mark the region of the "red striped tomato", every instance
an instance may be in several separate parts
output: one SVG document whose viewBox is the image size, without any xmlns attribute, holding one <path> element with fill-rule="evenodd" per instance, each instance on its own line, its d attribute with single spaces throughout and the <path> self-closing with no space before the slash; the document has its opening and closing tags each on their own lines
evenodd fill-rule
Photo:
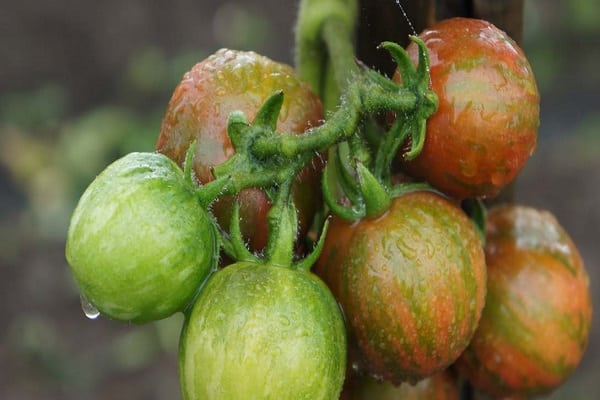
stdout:
<svg viewBox="0 0 600 400">
<path fill-rule="evenodd" d="M 592 308 L 587 274 L 577 249 L 565 231 L 550 213 L 526 207 L 513 205 L 491 209 L 488 218 L 486 257 L 488 268 L 488 291 L 486 303 L 480 323 L 472 342 L 457 364 L 458 368 L 477 388 L 500 397 L 518 395 L 531 396 L 547 392 L 559 385 L 570 375 L 581 359 L 587 344 L 591 321 Z"/>
<path fill-rule="evenodd" d="M 482 245 L 473 225 L 461 209 L 440 195 L 425 191 L 406 194 L 394 199 L 389 210 L 382 216 L 350 223 L 338 218 L 332 218 L 323 252 L 314 269 L 328 284 L 342 306 L 348 321 L 350 336 L 359 350 L 359 363 L 367 373 L 390 381 L 396 384 L 406 381 L 414 382 L 444 369 L 456 360 L 468 344 L 477 325 L 485 297 L 485 265 Z"/>
<path fill-rule="evenodd" d="M 211 169 L 229 159 L 235 152 L 227 132 L 227 120 L 231 111 L 243 111 L 250 122 L 268 97 L 282 89 L 284 93 L 284 101 L 277 125 L 277 132 L 302 133 L 310 127 L 321 124 L 323 117 L 321 102 L 308 85 L 300 81 L 291 67 L 255 53 L 222 49 L 196 65 L 186 74 L 174 91 L 167 108 L 155 149 L 182 165 L 189 146 L 197 139 L 196 152 L 193 163 L 194 171 L 199 182 L 205 184 L 213 179 Z M 240 204 L 240 227 L 245 238 L 254 250 L 263 250 L 267 241 L 267 214 L 270 208 L 270 200 L 262 190 L 251 188 L 241 192 L 238 197 Z M 319 184 L 321 164 L 316 158 L 315 161 L 302 170 L 293 188 L 294 201 L 299 211 L 300 233 L 306 232 L 314 214 L 321 203 L 320 192 L 314 190 Z M 228 230 L 232 209 L 232 197 L 224 196 L 214 203 L 212 210 L 220 225 Z"/>
<path fill-rule="evenodd" d="M 409 172 L 428 181 L 444 192 L 457 198 L 478 197 L 493 197 L 506 185 L 512 181 L 535 149 L 539 122 L 539 95 L 532 70 L 524 54 L 517 44 L 498 28 L 486 21 L 464 18 L 454 18 L 442 21 L 421 33 L 430 55 L 430 75 L 432 90 L 438 95 L 439 103 L 437 111 L 427 120 L 427 134 L 422 152 L 413 160 L 404 164 Z M 413 61 L 417 63 L 417 46 L 413 43 L 407 49 Z"/>
</svg>

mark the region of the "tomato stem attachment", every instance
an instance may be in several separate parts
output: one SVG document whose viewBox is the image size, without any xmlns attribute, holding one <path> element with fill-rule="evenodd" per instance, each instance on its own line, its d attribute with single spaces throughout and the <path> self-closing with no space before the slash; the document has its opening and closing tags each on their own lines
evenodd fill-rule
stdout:
<svg viewBox="0 0 600 400">
<path fill-rule="evenodd" d="M 429 88 L 427 51 L 423 42 L 413 37 L 418 46 L 422 65 L 414 67 L 404 49 L 389 42 L 382 44 L 401 65 L 406 84 L 401 85 L 360 64 L 356 71 L 348 75 L 350 79 L 340 99 L 339 107 L 322 125 L 310 129 L 300 135 L 276 132 L 276 126 L 284 95 L 282 91 L 275 92 L 264 102 L 251 124 L 242 112 L 236 111 L 229 115 L 227 129 L 236 154 L 212 170 L 215 180 L 204 187 L 206 205 L 218 195 L 234 195 L 247 188 L 263 188 L 276 199 L 268 215 L 269 237 L 264 257 L 274 265 L 291 266 L 294 244 L 297 232 L 297 217 L 295 207 L 290 197 L 291 186 L 300 170 L 318 154 L 328 151 L 330 156 L 325 171 L 323 182 L 323 195 L 332 212 L 349 221 L 382 214 L 392 202 L 391 163 L 402 143 L 411 134 L 412 146 L 409 156 L 414 156 L 420 151 L 424 138 L 425 120 L 437 109 L 437 98 Z M 378 143 L 373 160 L 364 134 L 375 116 L 390 112 L 401 115 L 388 132 L 382 132 L 383 137 L 374 141 Z M 240 235 L 232 235 L 230 243 L 226 242 L 226 250 L 235 257 L 250 258 Z"/>
</svg>

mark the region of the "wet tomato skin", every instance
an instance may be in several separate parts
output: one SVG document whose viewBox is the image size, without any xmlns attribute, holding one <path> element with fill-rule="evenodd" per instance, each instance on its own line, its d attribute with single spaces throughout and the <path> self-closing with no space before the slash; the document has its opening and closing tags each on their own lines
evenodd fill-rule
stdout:
<svg viewBox="0 0 600 400">
<path fill-rule="evenodd" d="M 369 376 L 351 376 L 346 383 L 339 400 L 451 400 L 459 400 L 459 391 L 456 376 L 448 370 L 444 371 L 433 376 L 422 380 L 415 384 L 405 383 L 397 386 L 385 381 L 378 381 Z"/>
<path fill-rule="evenodd" d="M 308 85 L 300 81 L 291 67 L 255 53 L 225 49 L 221 49 L 189 70 L 175 89 L 167 108 L 155 148 L 182 165 L 187 151 L 193 140 L 197 140 L 194 161 L 194 172 L 199 183 L 203 184 L 213 180 L 211 169 L 231 157 L 235 152 L 227 133 L 227 120 L 230 113 L 235 110 L 244 112 L 249 121 L 253 120 L 257 112 L 268 97 L 280 89 L 284 91 L 284 103 L 277 124 L 277 131 L 301 134 L 310 127 L 321 125 L 323 118 L 322 106 L 319 99 L 310 89 Z M 271 206 L 269 200 L 262 190 L 251 188 L 243 191 L 239 196 L 241 204 L 240 212 L 242 233 L 253 249 L 260 250 L 266 245 L 267 237 L 266 215 Z M 301 171 L 293 188 L 295 202 L 298 209 L 301 234 L 306 231 L 316 210 L 320 205 L 320 195 L 314 188 L 318 186 L 322 163 L 317 159 Z M 232 198 L 225 196 L 214 204 L 213 211 L 220 225 L 227 230 L 230 222 Z"/>
<path fill-rule="evenodd" d="M 404 164 L 408 172 L 426 180 L 442 191 L 459 199 L 471 197 L 494 197 L 504 187 L 514 179 L 536 147 L 539 118 L 539 95 L 532 70 L 523 52 L 516 43 L 502 31 L 486 21 L 464 18 L 452 18 L 440 22 L 425 30 L 419 35 L 427 46 L 431 61 L 430 71 L 431 87 L 439 98 L 439 108 L 427 121 L 427 135 L 422 153 L 413 160 Z M 407 49 L 413 61 L 417 64 L 417 46 L 411 43 Z M 394 79 L 400 80 L 398 72 Z"/>
<path fill-rule="evenodd" d="M 471 343 L 456 364 L 457 368 L 477 389 L 499 397 L 529 397 L 547 393 L 565 381 L 581 360 L 588 341 L 591 324 L 592 308 L 588 276 L 577 248 L 553 215 L 546 211 L 519 205 L 503 205 L 490 210 L 488 215 L 487 242 L 485 250 L 488 269 L 488 294 L 480 323 Z"/>
<path fill-rule="evenodd" d="M 86 189 L 72 215 L 66 242 L 66 258 L 82 294 L 103 316 L 118 320 L 142 323 L 161 319 L 183 310 L 189 303 L 216 264 L 218 248 L 216 233 L 211 217 L 201 204 L 195 191 L 196 187 L 184 178 L 183 172 L 170 158 L 158 153 L 130 153 L 109 165 Z"/>
<path fill-rule="evenodd" d="M 245 262 L 240 262 L 228 266 L 213 274 L 203 289 L 186 319 L 180 343 L 179 359 L 180 379 L 184 400 L 205 399 L 235 400 L 240 399 L 274 399 L 337 400 L 343 384 L 346 368 L 346 341 L 343 317 L 337 303 L 326 285 L 312 273 L 284 267 Z"/>
<path fill-rule="evenodd" d="M 367 374 L 398 384 L 406 381 L 415 382 L 443 370 L 456 360 L 467 345 L 477 325 L 485 297 L 485 269 L 482 245 L 473 225 L 460 208 L 437 193 L 423 191 L 409 193 L 393 199 L 390 209 L 380 217 L 362 219 L 353 224 L 332 216 L 323 252 L 313 269 L 329 286 L 341 305 L 347 320 L 350 349 L 357 354 L 352 360 L 360 370 Z"/>
</svg>

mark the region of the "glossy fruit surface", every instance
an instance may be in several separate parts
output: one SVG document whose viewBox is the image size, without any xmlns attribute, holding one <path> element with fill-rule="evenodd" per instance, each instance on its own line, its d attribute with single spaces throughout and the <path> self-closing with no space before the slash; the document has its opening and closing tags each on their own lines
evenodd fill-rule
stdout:
<svg viewBox="0 0 600 400">
<path fill-rule="evenodd" d="M 344 387 L 340 400 L 451 400 L 459 400 L 459 392 L 456 377 L 447 370 L 428 378 L 426 378 L 413 385 L 406 383 L 396 386 L 388 382 L 380 382 L 368 376 L 359 376 L 351 377 Z"/>
<path fill-rule="evenodd" d="M 532 70 L 524 54 L 517 44 L 502 31 L 486 21 L 463 18 L 452 18 L 438 23 L 422 32 L 420 36 L 428 48 L 431 62 L 430 69 L 431 86 L 439 100 L 438 111 L 427 120 L 427 134 L 422 152 L 413 160 L 404 165 L 410 173 L 427 180 L 438 189 L 456 198 L 479 197 L 493 197 L 516 176 L 536 147 L 539 118 L 539 95 Z M 407 49 L 413 61 L 417 63 L 417 47 L 412 43 Z"/>
<path fill-rule="evenodd" d="M 337 399 L 342 388 L 346 365 L 346 344 L 343 318 L 335 300 L 323 282 L 312 273 L 280 267 L 244 262 L 234 264 L 216 272 L 206 284 L 186 321 L 180 344 L 180 379 L 184 399 L 220 399 L 224 400 L 253 399 Z"/>
<path fill-rule="evenodd" d="M 588 342 L 592 309 L 588 278 L 578 251 L 565 231 L 550 213 L 523 206 L 502 206 L 489 211 L 488 219 L 486 257 L 488 268 L 488 291 L 486 303 L 480 323 L 472 342 L 457 364 L 461 372 L 466 375 L 475 387 L 499 397 L 508 396 L 533 396 L 550 391 L 564 381 L 579 363 Z"/>
<path fill-rule="evenodd" d="M 478 323 L 485 296 L 485 266 L 482 246 L 473 225 L 462 210 L 438 194 L 424 191 L 409 193 L 393 199 L 390 209 L 380 217 L 350 223 L 334 217 L 331 221 L 323 252 L 315 267 L 315 271 L 327 283 L 342 306 L 349 325 L 349 336 L 359 349 L 358 364 L 366 373 L 398 384 L 404 381 L 414 382 L 443 370 L 458 358 L 467 345 Z"/>
<path fill-rule="evenodd" d="M 192 298 L 215 264 L 217 248 L 216 235 L 209 215 L 202 207 L 195 192 L 195 186 L 185 180 L 183 172 L 172 160 L 159 153 L 131 153 L 110 165 L 91 183 L 82 196 L 72 216 L 66 244 L 66 257 L 82 295 L 105 316 L 115 319 L 140 323 L 163 318 L 183 309 Z"/>
<path fill-rule="evenodd" d="M 253 120 L 257 112 L 269 96 L 282 89 L 284 93 L 284 103 L 277 124 L 277 132 L 302 133 L 310 127 L 320 125 L 323 119 L 321 102 L 305 83 L 300 82 L 291 67 L 255 53 L 223 49 L 192 67 L 175 89 L 166 111 L 156 146 L 158 151 L 165 154 L 182 166 L 187 151 L 193 140 L 197 140 L 193 166 L 198 182 L 205 184 L 213 179 L 211 169 L 231 157 L 235 152 L 227 132 L 227 120 L 230 113 L 237 110 L 244 112 L 249 121 Z M 265 193 L 258 189 L 246 189 L 239 196 L 241 205 L 240 212 L 242 232 L 252 248 L 258 251 L 265 247 L 267 237 L 266 215 L 271 205 Z M 294 198 L 299 214 L 301 232 L 307 229 L 320 202 L 319 192 L 313 189 L 318 186 L 321 165 L 316 161 L 301 172 L 294 187 Z M 226 196 L 214 204 L 213 211 L 220 225 L 226 229 L 230 222 L 232 198 Z"/>
</svg>

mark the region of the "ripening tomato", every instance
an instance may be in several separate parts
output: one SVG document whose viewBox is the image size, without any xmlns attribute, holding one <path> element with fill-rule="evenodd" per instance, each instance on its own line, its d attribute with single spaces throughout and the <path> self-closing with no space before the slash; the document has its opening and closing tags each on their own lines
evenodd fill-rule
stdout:
<svg viewBox="0 0 600 400">
<path fill-rule="evenodd" d="M 156 146 L 158 151 L 165 154 L 182 166 L 187 150 L 193 141 L 197 140 L 193 165 L 196 177 L 202 185 L 214 179 L 210 170 L 231 157 L 235 152 L 227 132 L 227 118 L 232 111 L 242 111 L 251 122 L 265 100 L 277 91 L 284 90 L 284 102 L 277 124 L 277 131 L 300 134 L 309 128 L 322 123 L 323 115 L 321 102 L 306 84 L 300 81 L 291 67 L 255 53 L 222 49 L 198 64 L 186 73 L 174 92 L 166 110 Z M 261 250 L 266 245 L 267 237 L 266 217 L 270 207 L 269 199 L 262 190 L 252 188 L 242 191 L 238 197 L 241 204 L 240 213 L 242 234 L 254 250 Z M 321 201 L 320 192 L 313 189 L 318 186 L 322 163 L 317 159 L 301 171 L 293 188 L 294 200 L 299 212 L 300 234 L 306 231 Z M 224 196 L 214 203 L 213 212 L 220 225 L 228 231 L 232 207 L 232 197 Z"/>
<path fill-rule="evenodd" d="M 553 215 L 548 212 L 518 205 L 504 205 L 491 209 L 488 215 L 487 240 L 485 251 L 488 270 L 488 294 L 480 323 L 471 343 L 457 363 L 458 370 L 470 380 L 474 387 L 498 397 L 530 397 L 548 392 L 564 382 L 581 360 L 588 341 L 591 324 L 592 308 L 588 276 L 577 248 Z"/>
<path fill-rule="evenodd" d="M 459 207 L 440 195 L 429 191 L 417 191 L 394 198 L 388 211 L 381 216 L 348 222 L 336 217 L 332 218 L 323 251 L 315 266 L 315 271 L 329 286 L 341 305 L 348 322 L 350 349 L 357 348 L 356 365 L 367 374 L 399 384 L 405 381 L 414 382 L 439 372 L 454 362 L 467 346 L 476 327 L 484 304 L 486 276 L 482 244 L 473 224 Z"/>
<path fill-rule="evenodd" d="M 344 387 L 340 400 L 459 400 L 459 390 L 456 378 L 452 372 L 446 370 L 429 378 L 426 378 L 413 385 L 409 383 L 404 383 L 397 386 L 385 381 L 380 381 L 368 376 L 351 376 Z"/>
<path fill-rule="evenodd" d="M 466 18 L 454 18 L 444 20 L 425 30 L 420 35 L 428 49 L 431 61 L 430 70 L 431 88 L 438 96 L 439 108 L 427 121 L 427 131 L 423 150 L 414 160 L 403 163 L 408 172 L 427 181 L 440 190 L 459 199 L 471 197 L 494 197 L 504 187 L 514 179 L 535 149 L 539 122 L 539 94 L 531 67 L 523 52 L 513 40 L 489 22 Z M 412 42 L 407 49 L 413 61 L 417 63 L 417 46 Z M 394 80 L 402 80 L 397 72 Z"/>
<path fill-rule="evenodd" d="M 239 262 L 218 271 L 209 279 L 186 319 L 180 343 L 179 361 L 180 379 L 183 396 L 186 400 L 214 399 L 227 400 L 252 399 L 273 399 L 337 400 L 342 388 L 346 367 L 346 341 L 343 317 L 337 303 L 326 285 L 316 276 L 308 271 L 251 262 Z"/>
<path fill-rule="evenodd" d="M 169 158 L 159 153 L 130 153 L 108 166 L 86 189 L 72 215 L 66 243 L 66 257 L 82 295 L 103 315 L 113 319 L 141 323 L 161 319 L 184 309 L 193 298 L 211 270 L 215 267 L 218 254 L 217 235 L 212 219 L 201 203 L 196 193 L 197 187 L 184 177 L 183 171 Z"/>
</svg>

